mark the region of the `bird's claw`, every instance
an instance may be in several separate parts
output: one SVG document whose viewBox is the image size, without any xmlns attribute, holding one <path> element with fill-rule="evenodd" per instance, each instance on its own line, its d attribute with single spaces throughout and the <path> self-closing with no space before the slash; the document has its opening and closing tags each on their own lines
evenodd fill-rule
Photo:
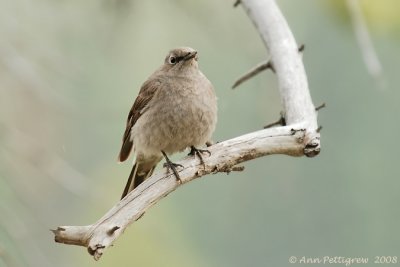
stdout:
<svg viewBox="0 0 400 267">
<path fill-rule="evenodd" d="M 162 151 L 162 152 L 164 156 L 166 161 L 163 165 L 163 167 L 167 168 L 168 172 L 171 169 L 177 181 L 179 181 L 179 183 L 183 183 L 182 182 L 180 178 L 179 174 L 177 170 L 177 166 L 178 167 L 184 168 L 184 166 L 180 164 L 174 163 L 168 158 L 166 154 Z"/>
<path fill-rule="evenodd" d="M 203 153 L 208 153 L 210 157 L 211 156 L 211 152 L 209 150 L 203 149 L 198 149 L 193 146 L 191 146 L 191 149 L 188 155 L 191 156 L 198 156 L 200 160 L 201 164 L 205 166 L 205 163 L 202 156 Z"/>
</svg>

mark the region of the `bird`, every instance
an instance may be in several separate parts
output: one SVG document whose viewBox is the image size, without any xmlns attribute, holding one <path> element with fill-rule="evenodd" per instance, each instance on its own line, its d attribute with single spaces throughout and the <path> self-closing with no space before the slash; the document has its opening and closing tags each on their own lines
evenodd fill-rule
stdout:
<svg viewBox="0 0 400 267">
<path fill-rule="evenodd" d="M 178 181 L 181 181 L 176 167 L 183 167 L 174 163 L 167 156 L 190 148 L 190 155 L 199 157 L 201 163 L 204 164 L 202 154 L 207 153 L 212 154 L 206 149 L 199 148 L 212 142 L 211 137 L 216 127 L 217 119 L 217 99 L 213 85 L 200 70 L 198 64 L 198 52 L 191 47 L 179 47 L 169 51 L 162 65 L 143 83 L 128 115 L 124 134 L 122 140 L 122 144 L 118 158 L 119 162 L 127 160 L 130 154 L 134 154 L 133 166 L 121 197 L 123 198 L 146 179 L 151 176 L 156 166 L 164 157 L 166 161 L 164 165 L 167 169 L 172 171 Z"/>
</svg>

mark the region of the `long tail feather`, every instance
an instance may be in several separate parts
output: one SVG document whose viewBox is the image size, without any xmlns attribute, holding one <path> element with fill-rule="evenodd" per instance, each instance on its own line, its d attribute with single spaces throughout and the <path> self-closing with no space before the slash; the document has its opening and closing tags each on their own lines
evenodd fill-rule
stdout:
<svg viewBox="0 0 400 267">
<path fill-rule="evenodd" d="M 156 166 L 153 166 L 149 171 L 145 172 L 144 172 L 139 169 L 140 167 L 138 162 L 136 162 L 133 166 L 131 171 L 127 182 L 123 192 L 121 198 L 122 199 L 130 192 L 136 188 L 139 185 L 146 179 L 150 176 L 151 176 Z"/>
</svg>

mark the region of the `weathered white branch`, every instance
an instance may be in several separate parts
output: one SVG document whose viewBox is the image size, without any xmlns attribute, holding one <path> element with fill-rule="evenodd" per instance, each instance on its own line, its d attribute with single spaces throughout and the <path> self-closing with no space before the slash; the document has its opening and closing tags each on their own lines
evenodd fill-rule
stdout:
<svg viewBox="0 0 400 267">
<path fill-rule="evenodd" d="M 111 245 L 114 241 L 125 229 L 129 224 L 139 219 L 147 209 L 181 185 L 176 179 L 173 174 L 166 174 L 166 168 L 162 171 L 155 174 L 145 181 L 116 205 L 95 224 L 87 226 L 63 226 L 54 231 L 56 242 L 83 246 L 87 247 L 89 252 L 97 259 L 101 256 L 105 248 Z M 208 148 L 211 153 L 210 157 L 205 158 L 205 166 L 200 164 L 199 160 L 192 157 L 188 157 L 178 163 L 185 167 L 179 173 L 183 184 L 197 178 L 211 173 L 222 172 L 228 172 L 236 165 L 242 162 L 270 154 L 285 154 L 293 156 L 301 156 L 306 142 L 304 130 L 295 130 L 288 126 L 258 131 L 216 144 Z M 299 125 L 296 129 L 301 129 L 301 125 Z"/>
<path fill-rule="evenodd" d="M 307 80 L 301 58 L 297 50 L 297 45 L 283 16 L 273 0 L 242 0 L 241 2 L 256 26 L 270 51 L 271 57 L 277 76 L 284 109 L 287 126 L 265 129 L 234 138 L 214 145 L 208 148 L 212 154 L 205 158 L 205 165 L 200 164 L 199 160 L 192 157 L 187 157 L 178 163 L 184 166 L 179 173 L 183 184 L 205 175 L 218 172 L 229 172 L 235 169 L 235 165 L 263 156 L 273 154 L 284 154 L 292 156 L 314 156 L 318 154 L 320 149 L 319 134 L 317 130 L 316 112 L 309 95 Z M 89 252 L 96 260 L 100 258 L 104 251 L 121 235 L 128 225 L 139 219 L 149 208 L 181 185 L 172 174 L 165 174 L 166 170 L 157 172 L 130 193 L 94 224 L 86 226 L 62 226 L 53 231 L 55 235 L 56 242 L 83 246 L 87 247 Z"/>
<path fill-rule="evenodd" d="M 308 88 L 308 84 L 303 63 L 297 48 L 298 46 L 293 36 L 287 23 L 274 0 L 241 0 L 242 4 L 258 30 L 265 44 L 270 51 L 271 57 L 278 80 L 280 94 L 285 112 L 286 124 L 290 124 L 307 121 L 311 127 L 317 129 L 316 113 L 310 95 Z"/>
</svg>

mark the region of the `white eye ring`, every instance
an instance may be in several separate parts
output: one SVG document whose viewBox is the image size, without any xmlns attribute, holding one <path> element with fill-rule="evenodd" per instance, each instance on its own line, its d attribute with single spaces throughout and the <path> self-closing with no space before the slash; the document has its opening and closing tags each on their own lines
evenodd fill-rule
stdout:
<svg viewBox="0 0 400 267">
<path fill-rule="evenodd" d="M 169 64 L 172 64 L 173 65 L 177 63 L 176 57 L 172 56 L 170 56 L 168 60 Z"/>
</svg>

